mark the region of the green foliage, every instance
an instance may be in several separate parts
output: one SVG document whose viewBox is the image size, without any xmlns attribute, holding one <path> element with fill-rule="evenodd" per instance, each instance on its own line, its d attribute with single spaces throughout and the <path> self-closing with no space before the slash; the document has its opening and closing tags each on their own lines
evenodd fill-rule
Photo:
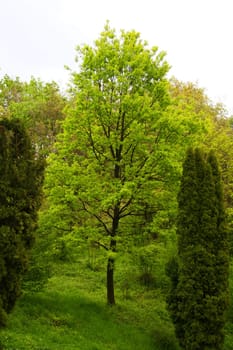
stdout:
<svg viewBox="0 0 233 350">
<path fill-rule="evenodd" d="M 198 150 L 189 149 L 183 167 L 180 192 L 178 197 L 179 207 L 177 228 L 178 244 L 178 258 L 169 263 L 167 271 L 171 279 L 171 289 L 168 299 L 168 305 L 176 330 L 176 334 L 182 348 L 189 350 L 208 349 L 222 349 L 224 337 L 223 330 L 225 323 L 226 310 L 228 306 L 229 290 L 228 286 L 229 268 L 228 233 L 226 228 L 223 201 L 223 196 L 218 165 L 214 155 L 211 151 L 207 158 Z"/>
<path fill-rule="evenodd" d="M 150 286 L 155 284 L 154 270 L 154 266 L 156 259 L 157 247 L 154 245 L 150 245 L 148 246 L 142 247 L 142 248 L 138 250 L 137 255 L 138 259 L 139 275 L 139 280 L 145 285 L 149 287 Z"/>
<path fill-rule="evenodd" d="M 46 250 L 41 250 L 44 245 L 36 243 L 31 252 L 30 257 L 29 265 L 26 273 L 24 274 L 22 282 L 22 288 L 24 292 L 37 292 L 43 290 L 48 282 L 49 279 L 52 275 L 51 265 L 51 261 L 46 255 Z"/>
<path fill-rule="evenodd" d="M 33 144 L 38 152 L 45 157 L 53 150 L 53 145 L 56 139 L 56 135 L 61 129 L 61 122 L 64 118 L 63 109 L 65 106 L 65 100 L 60 93 L 58 85 L 54 82 L 50 83 L 45 83 L 32 77 L 29 82 L 22 82 L 19 78 L 13 79 L 6 75 L 0 81 L 0 116 L 9 116 L 19 118 L 28 131 Z"/>
<path fill-rule="evenodd" d="M 226 117 L 227 113 L 223 105 L 219 104 L 215 104 L 209 99 L 204 90 L 200 88 L 195 84 L 190 82 L 184 83 L 173 78 L 170 82 L 170 91 L 172 102 L 169 107 L 169 112 L 173 117 L 173 123 L 177 125 L 185 138 L 187 144 L 193 147 L 201 147 L 207 150 L 213 149 L 218 158 L 221 169 L 222 180 L 224 187 L 224 200 L 226 208 L 226 214 L 230 232 L 231 247 L 233 246 L 232 211 L 233 203 L 232 199 L 233 189 L 233 185 L 232 181 L 233 177 L 233 163 L 232 165 L 233 156 L 232 152 L 233 148 L 233 139 L 232 118 Z M 180 153 L 185 151 L 185 147 Z"/>
<path fill-rule="evenodd" d="M 233 131 L 230 120 L 225 117 L 220 115 L 215 121 L 213 130 L 208 136 L 206 140 L 207 145 L 213 149 L 217 155 L 221 166 L 221 170 L 222 178 L 224 186 L 224 200 L 226 208 L 227 222 L 229 227 L 230 241 L 230 251 L 232 256 L 233 248 L 233 225 L 232 227 L 233 219 L 233 181 L 233 162 L 232 164 L 233 156 L 232 152 L 233 148 Z"/>
<path fill-rule="evenodd" d="M 164 267 L 167 260 L 167 256 L 169 255 L 170 247 L 166 245 L 163 241 L 157 239 L 139 247 L 134 247 L 130 255 L 131 259 L 129 263 L 131 270 L 133 264 L 134 268 L 135 280 L 139 281 L 141 284 L 150 289 L 156 289 L 167 290 L 168 284 L 167 276 L 165 274 L 165 269 Z"/>
<path fill-rule="evenodd" d="M 5 314 L 10 312 L 20 294 L 20 289 L 21 277 L 28 265 L 28 253 L 32 246 L 34 241 L 34 232 L 36 227 L 37 217 L 37 212 L 41 202 L 41 191 L 43 178 L 44 162 L 39 159 L 35 158 L 35 153 L 25 129 L 19 120 L 14 120 L 2 119 L 0 122 L 0 240 L 1 256 L 0 261 L 1 267 L 0 272 L 0 276 L 1 324 L 5 323 Z"/>
<path fill-rule="evenodd" d="M 84 239 L 91 239 L 107 250 L 113 252 L 124 249 L 140 237 L 149 226 L 153 226 L 153 217 L 164 211 L 171 211 L 174 216 L 175 201 L 182 155 L 179 151 L 184 147 L 185 139 L 180 128 L 182 122 L 174 123 L 175 118 L 169 111 L 169 86 L 166 76 L 169 66 L 164 59 L 165 55 L 156 48 L 149 48 L 146 42 L 141 40 L 139 33 L 122 31 L 119 36 L 107 24 L 94 46 L 85 45 L 77 48 L 77 60 L 79 64 L 79 72 L 73 72 L 72 98 L 66 110 L 67 116 L 63 125 L 64 130 L 56 144 L 56 152 L 50 156 L 46 179 L 46 189 L 50 205 L 50 221 L 52 230 L 55 226 L 60 233 L 72 232 Z M 109 257 L 111 261 L 109 273 L 113 279 L 114 260 Z M 112 299 L 109 303 L 114 303 L 113 290 L 113 281 L 111 281 L 111 291 Z"/>
<path fill-rule="evenodd" d="M 0 348 L 13 349 L 22 348 L 39 349 L 129 349 L 136 348 L 166 350 L 178 349 L 172 326 L 164 307 L 163 293 L 167 292 L 168 280 L 164 272 L 165 261 L 175 249 L 176 241 L 173 233 L 176 222 L 177 206 L 176 199 L 182 162 L 188 145 L 214 149 L 220 161 L 225 192 L 224 199 L 227 209 L 227 218 L 231 235 L 231 253 L 233 249 L 232 229 L 233 155 L 232 118 L 226 118 L 223 106 L 213 104 L 196 84 L 179 82 L 175 78 L 167 82 L 166 75 L 169 69 L 164 52 L 159 52 L 157 47 L 149 48 L 136 31 L 117 33 L 107 24 L 93 46 L 85 45 L 77 47 L 78 72 L 73 72 L 69 102 L 63 98 L 56 83 L 44 83 L 33 78 L 28 83 L 5 76 L 0 81 L 0 117 L 18 117 L 29 132 L 36 154 L 47 158 L 50 153 L 46 182 L 47 200 L 42 208 L 36 242 L 33 248 L 36 213 L 40 200 L 36 193 L 29 190 L 36 180 L 39 189 L 42 178 L 42 168 L 34 153 L 27 153 L 28 140 L 19 124 L 9 121 L 0 125 L 0 250 L 0 296 L 0 327 L 6 324 L 7 314 L 12 308 L 22 287 L 26 292 L 8 330 L 3 330 Z M 222 329 L 225 321 L 225 310 L 228 303 L 228 243 L 226 238 L 225 217 L 220 177 L 215 157 L 211 153 L 207 159 L 202 154 L 190 152 L 187 156 L 179 195 L 178 254 L 170 260 L 166 268 L 171 280 L 171 292 L 168 298 L 168 304 L 180 343 L 187 349 L 220 349 L 223 341 Z M 120 307 L 108 311 L 102 302 L 104 275 L 102 275 L 108 258 L 108 279 L 112 278 L 109 303 L 114 303 L 113 271 L 117 282 L 116 292 L 120 302 Z M 232 302 L 228 312 L 227 336 L 224 349 L 232 349 Z M 66 113 L 63 132 L 57 139 L 57 134 L 62 131 L 62 122 Z M 59 272 L 65 267 L 65 277 Z M 42 293 L 30 295 L 35 291 Z M 232 292 L 232 275 L 230 286 Z M 76 258 L 79 262 L 73 265 Z"/>
<path fill-rule="evenodd" d="M 162 324 L 158 324 L 154 332 L 155 343 L 156 345 L 156 349 L 167 350 L 178 350 L 180 349 L 175 338 L 174 333 L 172 327 L 168 327 L 161 323 Z"/>
</svg>

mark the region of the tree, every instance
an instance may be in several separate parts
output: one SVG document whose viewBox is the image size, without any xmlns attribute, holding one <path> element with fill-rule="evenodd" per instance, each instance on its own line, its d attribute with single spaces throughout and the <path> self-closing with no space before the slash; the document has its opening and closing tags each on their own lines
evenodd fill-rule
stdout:
<svg viewBox="0 0 233 350">
<path fill-rule="evenodd" d="M 56 135 L 61 131 L 61 122 L 64 118 L 63 110 L 66 103 L 65 99 L 61 94 L 58 86 L 55 82 L 45 83 L 32 77 L 29 82 L 22 82 L 19 78 L 13 79 L 6 75 L 0 80 L 0 116 L 11 116 L 21 119 L 28 131 L 33 144 L 38 152 L 46 158 L 53 149 L 53 145 L 56 139 Z"/>
<path fill-rule="evenodd" d="M 172 100 L 170 108 L 174 118 L 174 121 L 178 120 L 182 121 L 183 132 L 185 137 L 191 140 L 190 144 L 199 147 L 200 145 L 202 146 L 205 141 L 207 136 L 212 130 L 214 126 L 214 120 L 220 115 L 220 110 L 218 105 L 214 105 L 205 93 L 204 89 L 198 87 L 198 85 L 191 82 L 185 82 L 185 83 L 174 78 L 171 78 L 169 88 Z"/>
<path fill-rule="evenodd" d="M 227 117 L 227 112 L 223 105 L 219 103 L 215 104 L 209 99 L 204 90 L 200 88 L 195 84 L 189 82 L 185 83 L 179 81 L 173 78 L 170 82 L 170 92 L 172 99 L 171 105 L 169 106 L 170 112 L 173 116 L 174 121 L 183 120 L 183 132 L 185 139 L 190 138 L 190 144 L 194 147 L 200 147 L 206 150 L 213 149 L 218 159 L 221 170 L 221 175 L 224 188 L 224 198 L 227 221 L 231 228 L 229 232 L 233 232 L 232 227 L 233 210 L 232 206 L 233 202 L 233 156 L 232 152 L 233 148 L 233 132 L 231 118 Z M 232 237 L 231 233 L 231 242 L 233 242 Z"/>
<path fill-rule="evenodd" d="M 228 304 L 229 289 L 228 285 L 229 263 L 228 234 L 225 223 L 225 216 L 223 204 L 223 196 L 219 170 L 216 158 L 211 151 L 207 157 L 198 149 L 189 149 L 183 165 L 183 172 L 178 200 L 178 218 L 177 227 L 178 249 L 178 258 L 171 261 L 168 267 L 168 273 L 171 278 L 171 289 L 168 299 L 168 306 L 175 326 L 176 334 L 182 348 L 191 350 L 212 349 L 221 350 L 224 340 L 223 329 L 225 321 L 225 314 Z"/>
<path fill-rule="evenodd" d="M 176 184 L 178 161 L 177 153 L 179 133 L 169 123 L 169 115 L 165 113 L 169 102 L 168 83 L 165 77 L 169 67 L 164 58 L 164 54 L 155 47 L 150 49 L 147 44 L 140 39 L 139 33 L 121 31 L 120 37 L 107 25 L 93 47 L 86 45 L 78 48 L 79 73 L 73 72 L 73 84 L 71 105 L 67 110 L 67 116 L 63 125 L 64 130 L 56 144 L 56 152 L 50 156 L 46 180 L 47 191 L 53 212 L 59 212 L 56 228 L 73 232 L 80 237 L 91 239 L 95 244 L 104 248 L 107 253 L 107 300 L 110 305 L 115 304 L 114 287 L 114 275 L 115 257 L 118 249 L 122 248 L 127 241 L 129 233 L 133 233 L 134 220 L 144 222 L 146 216 L 152 216 L 159 212 L 163 194 L 168 193 L 169 185 Z"/>
<path fill-rule="evenodd" d="M 1 246 L 0 265 L 0 325 L 3 326 L 6 321 L 6 315 L 11 311 L 14 306 L 16 301 L 20 294 L 20 286 L 21 278 L 27 268 L 29 253 L 34 241 L 34 231 L 36 227 L 37 213 L 41 200 L 41 192 L 43 177 L 44 163 L 40 158 L 36 158 L 34 150 L 31 145 L 30 139 L 20 121 L 15 119 L 1 119 L 0 122 L 0 248 Z"/>
</svg>

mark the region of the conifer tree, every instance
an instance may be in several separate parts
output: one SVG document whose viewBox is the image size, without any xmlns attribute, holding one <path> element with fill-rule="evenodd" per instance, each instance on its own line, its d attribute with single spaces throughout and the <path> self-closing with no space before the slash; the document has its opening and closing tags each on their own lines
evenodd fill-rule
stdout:
<svg viewBox="0 0 233 350">
<path fill-rule="evenodd" d="M 41 199 L 41 189 L 42 185 L 44 164 L 36 155 L 31 145 L 30 140 L 25 129 L 18 120 L 1 119 L 0 122 L 0 326 L 4 325 L 6 321 L 6 315 L 11 311 L 14 306 L 16 301 L 20 294 L 20 286 L 21 278 L 27 267 L 29 251 L 33 244 L 34 240 L 34 231 L 36 226 L 37 214 Z"/>
<path fill-rule="evenodd" d="M 177 226 L 178 252 L 177 260 L 170 262 L 168 269 L 171 279 L 172 285 L 168 301 L 168 308 L 175 326 L 176 335 L 182 348 L 186 350 L 222 349 L 224 338 L 223 329 L 225 321 L 225 314 L 228 304 L 228 280 L 229 260 L 227 231 L 225 223 L 222 188 L 217 160 L 211 151 L 207 157 L 199 150 L 189 149 L 183 165 L 183 172 L 178 200 L 179 209 Z"/>
</svg>

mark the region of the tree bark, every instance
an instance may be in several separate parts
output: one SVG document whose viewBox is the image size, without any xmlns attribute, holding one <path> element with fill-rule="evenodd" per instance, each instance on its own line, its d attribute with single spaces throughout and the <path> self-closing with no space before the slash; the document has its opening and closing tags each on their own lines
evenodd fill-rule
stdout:
<svg viewBox="0 0 233 350">
<path fill-rule="evenodd" d="M 114 284 L 114 267 L 115 263 L 114 260 L 115 258 L 110 256 L 108 259 L 107 268 L 107 303 L 110 305 L 115 305 Z M 110 252 L 112 253 L 116 252 L 116 241 L 115 236 L 116 236 L 119 223 L 119 208 L 117 205 L 114 210 L 114 216 L 112 226 L 111 238 L 110 243 Z"/>
<path fill-rule="evenodd" d="M 107 269 L 107 301 L 109 305 L 115 305 L 114 285 L 114 259 L 110 257 L 108 258 Z"/>
<path fill-rule="evenodd" d="M 109 256 L 107 266 L 107 303 L 110 305 L 115 305 L 114 284 L 114 257 Z M 114 253 L 115 251 L 116 253 L 116 241 L 115 237 L 116 237 L 119 224 L 120 217 L 119 214 L 120 210 L 119 208 L 120 202 L 119 202 L 115 205 L 114 209 L 114 213 L 112 223 L 111 235 L 110 246 L 110 252 Z M 117 164 L 115 164 L 114 175 L 115 178 L 120 178 L 120 166 Z M 119 162 L 121 158 L 121 150 L 116 150 L 116 157 Z"/>
</svg>

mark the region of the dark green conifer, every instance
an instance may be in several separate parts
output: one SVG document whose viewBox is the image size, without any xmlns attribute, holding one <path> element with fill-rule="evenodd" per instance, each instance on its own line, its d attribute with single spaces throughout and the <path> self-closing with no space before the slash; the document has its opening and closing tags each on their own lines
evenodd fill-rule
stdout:
<svg viewBox="0 0 233 350">
<path fill-rule="evenodd" d="M 228 241 L 223 202 L 222 188 L 217 160 L 211 151 L 207 159 L 201 151 L 189 149 L 183 165 L 183 172 L 178 200 L 179 207 L 177 228 L 178 248 L 178 258 L 167 267 L 171 278 L 171 290 L 168 299 L 168 305 L 175 327 L 177 337 L 182 348 L 186 350 L 222 349 L 224 338 L 223 329 L 225 321 L 225 314 L 228 304 L 228 274 L 229 264 Z"/>
<path fill-rule="evenodd" d="M 42 161 L 37 158 L 26 131 L 22 124 L 17 120 L 12 120 L 4 119 L 0 121 L 0 326 L 4 325 L 6 321 L 6 315 L 11 311 L 14 306 L 16 301 L 20 294 L 20 284 L 22 276 L 27 267 L 29 251 L 33 244 L 34 240 L 34 231 L 36 226 L 37 216 L 37 211 L 40 205 L 44 165 Z"/>
</svg>

